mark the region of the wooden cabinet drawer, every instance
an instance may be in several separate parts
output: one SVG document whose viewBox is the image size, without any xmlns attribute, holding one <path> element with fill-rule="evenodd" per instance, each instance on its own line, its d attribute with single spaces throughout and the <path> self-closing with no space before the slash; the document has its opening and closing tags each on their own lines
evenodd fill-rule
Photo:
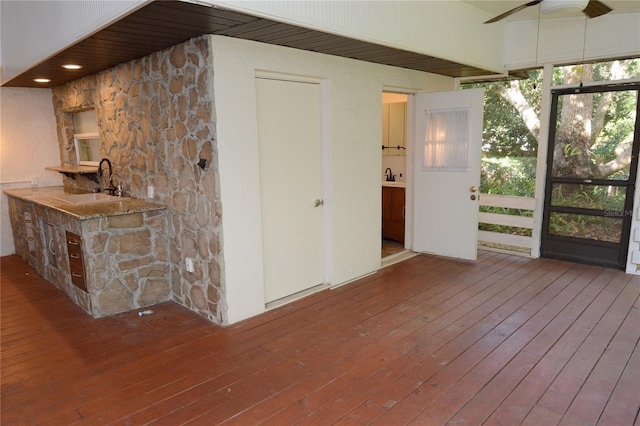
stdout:
<svg viewBox="0 0 640 426">
<path fill-rule="evenodd" d="M 69 261 L 71 264 L 80 265 L 83 263 L 83 258 L 81 248 L 81 246 L 76 246 L 67 244 L 68 249 Z"/>
<path fill-rule="evenodd" d="M 71 274 L 71 278 L 72 284 L 73 284 L 77 287 L 85 291 L 87 291 L 86 282 L 84 274 L 83 268 L 76 268 L 72 267 L 70 270 Z"/>
<path fill-rule="evenodd" d="M 69 268 L 71 276 L 71 280 L 74 285 L 82 290 L 87 291 L 87 288 L 85 276 L 85 271 L 82 250 L 82 241 L 81 237 L 66 230 L 66 239 L 69 262 Z"/>
</svg>

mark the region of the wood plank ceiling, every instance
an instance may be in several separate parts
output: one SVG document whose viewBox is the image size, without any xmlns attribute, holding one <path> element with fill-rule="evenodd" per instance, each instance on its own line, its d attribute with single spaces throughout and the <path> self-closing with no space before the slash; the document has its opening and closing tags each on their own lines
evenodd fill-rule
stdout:
<svg viewBox="0 0 640 426">
<path fill-rule="evenodd" d="M 17 87 L 54 87 L 169 47 L 204 34 L 222 35 L 316 52 L 454 77 L 472 76 L 494 74 L 486 70 L 417 53 L 348 38 L 223 9 L 178 1 L 155 1 L 106 28 L 72 46 L 7 82 L 4 86 Z M 82 70 L 71 71 L 63 69 L 62 65 L 69 63 L 82 64 Z M 34 83 L 34 79 L 44 77 L 51 79 L 50 83 Z"/>
</svg>

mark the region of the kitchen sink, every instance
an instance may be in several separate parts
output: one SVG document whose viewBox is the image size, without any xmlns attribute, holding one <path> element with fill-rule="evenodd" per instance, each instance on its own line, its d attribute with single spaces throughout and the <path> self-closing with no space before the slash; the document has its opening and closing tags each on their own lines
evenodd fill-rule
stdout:
<svg viewBox="0 0 640 426">
<path fill-rule="evenodd" d="M 74 205 L 85 205 L 105 203 L 125 201 L 130 197 L 119 197 L 110 195 L 103 193 L 86 193 L 84 194 L 72 194 L 53 197 L 57 200 Z"/>
</svg>

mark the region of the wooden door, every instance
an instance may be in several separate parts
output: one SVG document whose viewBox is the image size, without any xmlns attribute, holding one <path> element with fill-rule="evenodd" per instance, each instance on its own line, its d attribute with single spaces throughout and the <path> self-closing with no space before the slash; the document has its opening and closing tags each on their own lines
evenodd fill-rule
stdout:
<svg viewBox="0 0 640 426">
<path fill-rule="evenodd" d="M 423 93 L 415 95 L 414 122 L 414 134 L 413 219 L 413 250 L 472 260 L 477 259 L 478 204 L 480 177 L 480 157 L 482 141 L 483 115 L 483 89 L 473 89 L 447 92 Z"/>
<path fill-rule="evenodd" d="M 256 78 L 260 163 L 261 197 L 265 294 L 265 302 L 270 302 L 324 283 L 323 257 L 322 198 L 321 101 L 319 84 Z"/>
</svg>

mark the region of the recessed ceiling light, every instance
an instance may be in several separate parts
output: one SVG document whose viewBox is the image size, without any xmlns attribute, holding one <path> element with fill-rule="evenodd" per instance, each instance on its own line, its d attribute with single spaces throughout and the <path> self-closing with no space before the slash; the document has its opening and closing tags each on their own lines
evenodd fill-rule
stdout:
<svg viewBox="0 0 640 426">
<path fill-rule="evenodd" d="M 62 67 L 68 70 L 78 70 L 82 68 L 82 66 L 77 64 L 64 64 L 66 65 L 62 65 Z"/>
<path fill-rule="evenodd" d="M 39 83 L 47 83 L 51 82 L 51 79 L 45 78 L 36 78 L 32 81 Z"/>
</svg>

